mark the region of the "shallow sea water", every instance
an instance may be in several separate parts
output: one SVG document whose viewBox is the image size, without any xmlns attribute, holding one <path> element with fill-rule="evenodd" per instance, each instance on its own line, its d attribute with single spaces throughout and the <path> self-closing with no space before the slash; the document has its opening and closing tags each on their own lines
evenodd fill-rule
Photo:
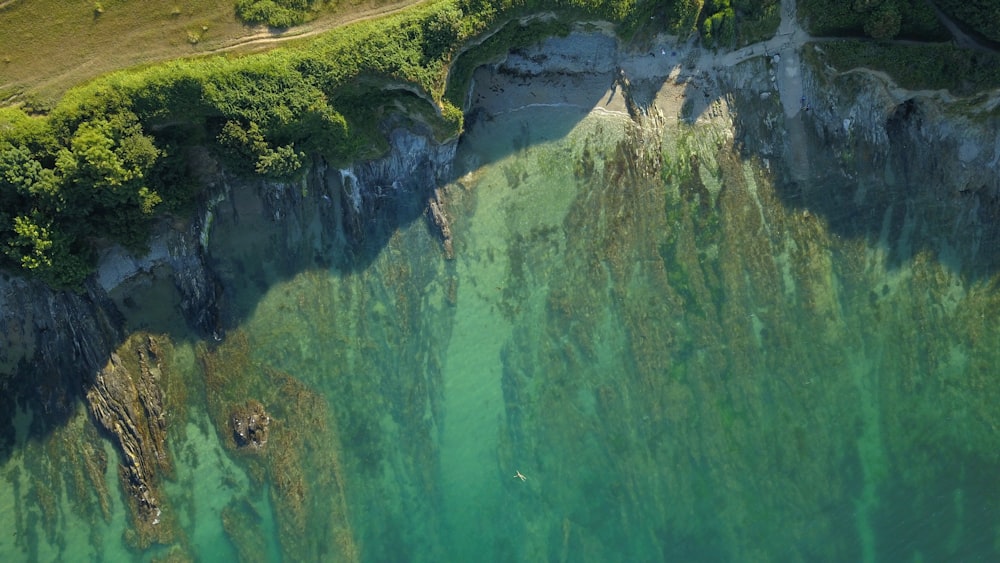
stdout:
<svg viewBox="0 0 1000 563">
<path fill-rule="evenodd" d="M 0 530 L 3 560 L 148 560 L 169 556 L 208 561 L 926 561 L 993 560 L 1000 554 L 998 325 L 996 278 L 956 273 L 939 258 L 976 233 L 951 231 L 938 237 L 914 211 L 886 213 L 883 230 L 856 237 L 840 237 L 821 216 L 784 205 L 766 164 L 741 158 L 717 131 L 680 127 L 640 131 L 624 116 L 541 107 L 475 125 L 458 150 L 459 179 L 447 187 L 457 258 L 448 262 L 422 219 L 402 225 L 363 269 L 287 267 L 275 253 L 244 250 L 241 276 L 229 280 L 231 305 L 245 314 L 221 345 L 176 339 L 168 368 L 177 408 L 170 421 L 170 448 L 176 471 L 164 480 L 164 525 L 175 526 L 174 545 L 137 551 L 125 547 L 126 516 L 111 445 L 94 436 L 106 453 L 107 512 L 70 467 L 75 450 L 58 453 L 89 425 L 83 407 L 67 428 L 35 442 L 26 438 L 0 468 Z M 260 400 L 274 420 L 265 452 L 236 452 L 225 444 L 227 413 L 247 399 Z M 893 261 L 900 247 L 938 248 Z M 912 210 L 915 202 L 901 199 L 896 209 Z M 222 223 L 213 237 L 233 235 Z"/>
</svg>

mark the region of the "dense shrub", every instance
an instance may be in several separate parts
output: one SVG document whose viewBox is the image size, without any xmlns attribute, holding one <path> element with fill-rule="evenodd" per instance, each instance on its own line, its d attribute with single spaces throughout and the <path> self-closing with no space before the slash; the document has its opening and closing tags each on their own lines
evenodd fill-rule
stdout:
<svg viewBox="0 0 1000 563">
<path fill-rule="evenodd" d="M 949 44 L 903 45 L 853 41 L 839 41 L 834 43 L 823 43 L 822 50 L 826 62 L 842 72 L 861 67 L 885 71 L 902 87 L 912 89 L 947 89 L 958 95 L 966 95 L 982 90 L 1000 87 L 1000 55 L 961 49 Z"/>
<path fill-rule="evenodd" d="M 995 41 L 1000 41 L 1000 3 L 995 0 L 935 0 L 936 4 L 949 15 L 989 39 Z"/>
<path fill-rule="evenodd" d="M 308 20 L 316 4 L 321 3 L 314 0 L 236 0 L 236 15 L 244 22 L 256 24 L 264 24 L 277 28 L 285 28 L 300 24 Z"/>
<path fill-rule="evenodd" d="M 870 11 L 864 22 L 863 28 L 866 34 L 874 39 L 885 40 L 891 39 L 899 33 L 901 26 L 901 17 L 895 5 L 891 3 L 886 3 Z"/>
<path fill-rule="evenodd" d="M 945 40 L 951 37 L 939 22 L 931 5 L 925 0 L 798 0 L 799 15 L 807 20 L 810 33 L 816 36 L 869 37 L 880 39 L 900 38 L 924 40 Z"/>
</svg>

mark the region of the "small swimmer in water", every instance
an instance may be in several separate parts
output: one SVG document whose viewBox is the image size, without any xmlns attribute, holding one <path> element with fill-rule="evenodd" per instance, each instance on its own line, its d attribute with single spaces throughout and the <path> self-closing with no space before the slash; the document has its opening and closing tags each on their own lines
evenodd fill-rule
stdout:
<svg viewBox="0 0 1000 563">
<path fill-rule="evenodd" d="M 517 470 L 514 477 L 517 478 L 519 478 L 522 482 L 525 481 L 526 481 L 526 477 L 518 470 Z"/>
</svg>

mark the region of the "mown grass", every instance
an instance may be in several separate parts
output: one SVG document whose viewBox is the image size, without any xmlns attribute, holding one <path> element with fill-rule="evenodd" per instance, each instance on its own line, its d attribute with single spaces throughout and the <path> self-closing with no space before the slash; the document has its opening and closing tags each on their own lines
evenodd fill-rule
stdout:
<svg viewBox="0 0 1000 563">
<path fill-rule="evenodd" d="M 205 50 L 207 46 L 249 34 L 250 29 L 236 20 L 231 3 L 217 0 L 172 0 L 153 2 L 130 0 L 101 0 L 103 12 L 97 14 L 94 0 L 17 0 L 0 11 L 0 82 L 50 98 L 56 98 L 66 87 L 107 71 L 149 60 L 147 53 L 155 53 L 154 58 L 188 56 Z M 66 74 L 67 81 L 59 80 Z"/>
<path fill-rule="evenodd" d="M 842 72 L 861 67 L 885 72 L 900 86 L 911 90 L 930 89 L 947 90 L 956 95 L 966 96 L 988 89 L 1000 87 L 1000 55 L 986 53 L 958 48 L 950 44 L 904 45 L 845 40 L 836 42 L 823 43 L 821 60 Z M 813 53 L 814 49 L 807 49 L 805 53 Z"/>
<path fill-rule="evenodd" d="M 260 33 L 262 28 L 249 26 L 237 20 L 233 0 L 158 0 L 154 2 L 135 0 L 13 0 L 0 9 L 0 103 L 16 94 L 41 107 L 51 106 L 70 87 L 107 72 L 144 63 L 208 53 Z M 339 2 L 327 2 L 314 23 L 332 25 L 355 15 L 386 7 L 414 4 L 420 0 L 343 0 Z"/>
</svg>

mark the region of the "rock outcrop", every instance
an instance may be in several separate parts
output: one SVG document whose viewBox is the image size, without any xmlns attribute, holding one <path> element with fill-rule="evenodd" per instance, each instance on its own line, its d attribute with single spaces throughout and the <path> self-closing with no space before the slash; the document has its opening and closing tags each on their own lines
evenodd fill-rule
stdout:
<svg viewBox="0 0 1000 563">
<path fill-rule="evenodd" d="M 165 543 L 168 533 L 159 528 L 161 512 L 160 476 L 172 472 L 172 466 L 165 442 L 167 425 L 161 381 L 160 350 L 155 337 L 137 334 L 112 355 L 105 368 L 100 371 L 86 395 L 90 410 L 98 424 L 113 437 L 122 456 L 119 474 L 132 512 L 139 545 L 146 546 L 155 541 Z"/>
<path fill-rule="evenodd" d="M 444 208 L 444 198 L 442 189 L 434 189 L 434 198 L 429 201 L 429 211 L 432 223 L 436 228 L 439 235 L 442 241 L 446 259 L 452 260 L 455 256 L 453 244 L 453 239 L 449 219 Z"/>
<path fill-rule="evenodd" d="M 268 440 L 269 426 L 271 419 L 260 402 L 251 400 L 233 409 L 230 419 L 233 440 L 238 448 L 244 448 L 259 449 L 265 446 Z"/>
<path fill-rule="evenodd" d="M 382 221 L 387 210 L 403 221 L 412 219 L 415 206 L 418 213 L 429 208 L 431 227 L 441 236 L 447 257 L 452 257 L 450 230 L 440 206 L 440 199 L 435 191 L 450 175 L 457 145 L 455 141 L 442 144 L 435 143 L 428 134 L 418 134 L 405 129 L 395 129 L 389 135 L 390 151 L 385 157 L 356 165 L 340 171 L 345 222 L 353 241 L 364 241 L 371 235 L 363 228 L 377 218 Z M 395 205 L 394 209 L 386 210 L 388 205 Z"/>
</svg>

